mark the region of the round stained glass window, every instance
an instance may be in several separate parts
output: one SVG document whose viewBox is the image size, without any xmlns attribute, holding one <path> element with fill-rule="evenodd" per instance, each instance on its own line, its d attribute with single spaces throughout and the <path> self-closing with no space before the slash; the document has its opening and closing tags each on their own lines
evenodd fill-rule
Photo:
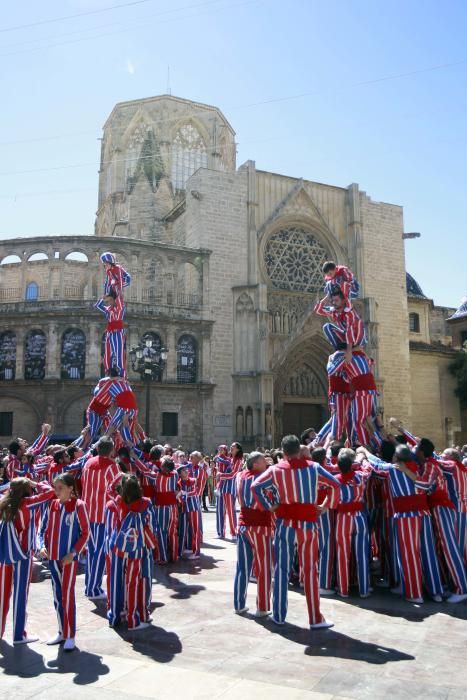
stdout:
<svg viewBox="0 0 467 700">
<path fill-rule="evenodd" d="M 329 259 L 329 254 L 323 246 L 314 235 L 298 227 L 294 227 L 281 230 L 273 234 L 267 241 L 264 255 L 267 274 L 275 288 L 292 291 L 315 292 L 323 287 L 323 279 L 322 266 L 325 261 Z"/>
</svg>

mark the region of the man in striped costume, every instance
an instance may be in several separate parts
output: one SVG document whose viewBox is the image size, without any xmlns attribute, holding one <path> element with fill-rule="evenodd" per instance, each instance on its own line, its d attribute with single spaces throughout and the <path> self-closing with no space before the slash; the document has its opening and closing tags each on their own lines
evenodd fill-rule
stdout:
<svg viewBox="0 0 467 700">
<path fill-rule="evenodd" d="M 240 508 L 237 543 L 237 562 L 234 586 L 234 607 L 237 614 L 247 613 L 246 600 L 248 583 L 254 566 L 257 582 L 256 617 L 264 617 L 268 615 L 270 610 L 271 566 L 272 514 L 256 501 L 252 487 L 254 480 L 267 469 L 267 463 L 265 457 L 259 452 L 252 452 L 247 459 L 247 469 L 238 473 L 236 479 L 236 490 Z M 272 491 L 264 495 L 272 506 L 273 502 Z"/>
<path fill-rule="evenodd" d="M 95 304 L 95 308 L 105 314 L 107 321 L 105 340 L 103 363 L 106 375 L 113 366 L 118 372 L 118 376 L 126 377 L 126 342 L 124 326 L 125 306 L 121 296 L 112 289 L 101 299 Z"/>
<path fill-rule="evenodd" d="M 280 625 L 284 624 L 287 612 L 287 602 L 288 584 L 293 562 L 295 545 L 297 546 L 301 572 L 302 573 L 311 629 L 330 627 L 333 623 L 326 621 L 320 611 L 319 598 L 318 563 L 318 516 L 324 509 L 336 507 L 339 497 L 339 482 L 322 467 L 300 456 L 300 440 L 295 436 L 290 435 L 283 438 L 281 447 L 284 457 L 278 464 L 271 466 L 252 483 L 252 491 L 263 507 L 276 513 L 277 521 L 274 539 L 274 556 L 273 621 Z M 321 506 L 317 506 L 319 486 L 326 486 L 330 489 L 328 497 Z M 279 505 L 271 506 L 266 494 L 272 489 Z"/>
<path fill-rule="evenodd" d="M 370 454 L 364 447 L 359 448 L 359 452 L 367 457 L 369 465 L 378 472 L 385 472 L 388 476 L 394 511 L 394 515 L 403 585 L 408 602 L 423 603 L 422 576 L 423 571 L 426 588 L 436 602 L 441 602 L 443 589 L 435 549 L 433 530 L 427 496 L 430 485 L 428 481 L 421 479 L 413 453 L 404 445 L 399 445 L 395 452 L 395 464 L 386 463 Z"/>
<path fill-rule="evenodd" d="M 109 438 L 101 438 L 97 445 L 97 456 L 87 460 L 82 471 L 82 498 L 87 508 L 90 524 L 90 537 L 88 542 L 85 581 L 85 595 L 93 599 L 105 599 L 106 595 L 102 588 L 102 582 L 105 565 L 105 507 L 109 493 L 113 485 L 120 477 L 120 472 L 118 466 L 112 457 L 114 449 L 113 441 Z"/>
<path fill-rule="evenodd" d="M 178 558 L 178 511 L 177 504 L 179 496 L 178 477 L 173 460 L 166 455 L 161 461 L 160 470 L 154 477 L 154 501 L 156 514 L 159 530 L 159 564 L 166 564 L 170 560 L 175 562 Z"/>
<path fill-rule="evenodd" d="M 9 452 L 6 464 L 6 476 L 8 480 L 22 476 L 26 476 L 24 465 L 22 463 L 22 458 L 25 453 L 36 456 L 40 454 L 44 449 L 47 443 L 51 428 L 49 424 L 44 423 L 41 428 L 41 433 L 29 447 L 26 441 L 20 438 L 9 443 Z"/>
<path fill-rule="evenodd" d="M 198 482 L 196 478 L 189 475 L 189 464 L 184 464 L 179 467 L 177 471 L 179 476 L 178 486 L 181 494 L 179 520 L 179 553 L 189 550 L 191 544 L 191 553 L 187 558 L 195 560 L 200 559 L 200 552 L 202 536 L 201 517 L 201 504 L 200 500 Z"/>
<path fill-rule="evenodd" d="M 347 305 L 345 297 L 342 291 L 337 286 L 331 290 L 331 294 L 317 303 L 314 309 L 315 313 L 321 316 L 326 316 L 333 322 L 324 324 L 323 331 L 327 339 L 335 350 L 340 350 L 344 349 L 346 351 L 347 361 L 351 361 L 351 355 L 352 349 L 367 344 L 366 335 L 363 321 L 353 307 Z"/>
<path fill-rule="evenodd" d="M 104 252 L 100 257 L 106 273 L 106 278 L 104 284 L 104 294 L 108 294 L 113 289 L 118 295 L 122 295 L 123 289 L 129 286 L 131 282 L 131 276 L 121 265 L 116 262 L 116 258 L 114 254 L 110 252 Z"/>
<path fill-rule="evenodd" d="M 456 531 L 459 548 L 464 558 L 464 565 L 467 566 L 467 466 L 462 463 L 459 453 L 456 450 L 448 448 L 443 453 L 439 463 L 445 477 L 450 499 L 455 504 L 456 526 Z"/>
</svg>

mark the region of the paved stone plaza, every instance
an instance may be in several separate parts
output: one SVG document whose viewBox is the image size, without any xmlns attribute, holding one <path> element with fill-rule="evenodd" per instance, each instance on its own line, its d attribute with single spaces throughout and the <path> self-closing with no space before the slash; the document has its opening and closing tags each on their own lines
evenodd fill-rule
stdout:
<svg viewBox="0 0 467 700">
<path fill-rule="evenodd" d="M 307 628 L 304 595 L 297 589 L 289 591 L 289 623 L 279 629 L 270 621 L 256 621 L 252 616 L 238 617 L 232 613 L 232 586 L 236 546 L 214 538 L 215 515 L 205 515 L 206 540 L 200 562 L 184 562 L 157 571 L 153 590 L 154 620 L 152 629 L 131 634 L 111 630 L 106 623 L 104 602 L 92 603 L 83 597 L 83 575 L 79 575 L 77 587 L 78 617 L 77 649 L 69 655 L 44 643 L 57 632 L 50 580 L 31 585 L 28 632 L 40 635 L 42 641 L 26 647 L 11 647 L 11 619 L 0 646 L 0 697 L 78 700 L 85 697 L 118 700 L 131 696 L 173 700 L 190 698 L 257 699 L 278 697 L 297 700 L 343 698 L 436 698 L 463 699 L 467 697 L 467 605 L 434 604 L 413 606 L 383 590 L 364 602 L 355 596 L 347 601 L 328 599 L 322 601 L 325 615 L 336 622 L 334 629 L 311 633 Z M 255 585 L 251 583 L 250 607 L 254 610 Z"/>
</svg>

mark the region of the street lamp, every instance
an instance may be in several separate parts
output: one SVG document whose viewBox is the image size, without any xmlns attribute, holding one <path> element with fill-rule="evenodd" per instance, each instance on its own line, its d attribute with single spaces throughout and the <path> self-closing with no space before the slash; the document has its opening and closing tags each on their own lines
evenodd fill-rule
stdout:
<svg viewBox="0 0 467 700">
<path fill-rule="evenodd" d="M 167 359 L 168 350 L 164 347 L 154 347 L 154 338 L 147 336 L 142 339 L 138 345 L 130 350 L 130 357 L 132 369 L 140 375 L 141 380 L 146 383 L 146 398 L 145 431 L 148 436 L 149 434 L 150 400 L 150 382 L 153 381 L 161 382 L 163 372 Z"/>
</svg>

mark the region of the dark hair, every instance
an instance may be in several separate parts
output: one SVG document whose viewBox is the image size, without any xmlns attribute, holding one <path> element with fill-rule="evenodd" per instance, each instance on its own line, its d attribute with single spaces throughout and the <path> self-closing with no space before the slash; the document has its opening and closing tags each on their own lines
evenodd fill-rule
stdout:
<svg viewBox="0 0 467 700">
<path fill-rule="evenodd" d="M 331 288 L 330 293 L 330 297 L 340 296 L 342 299 L 345 299 L 345 297 L 342 291 L 339 286 L 335 285 L 334 284 Z"/>
<path fill-rule="evenodd" d="M 236 447 L 238 451 L 236 457 L 236 458 L 240 458 L 243 457 L 243 449 L 242 445 L 238 442 L 233 442 L 232 445 Z"/>
<path fill-rule="evenodd" d="M 431 457 L 434 451 L 435 447 L 433 443 L 430 439 L 423 437 L 418 444 L 418 448 L 423 454 L 425 458 Z"/>
<path fill-rule="evenodd" d="M 336 264 L 332 261 L 327 261 L 323 264 L 322 268 L 322 272 L 325 274 L 332 270 L 336 268 Z"/>
<path fill-rule="evenodd" d="M 115 300 L 117 296 L 117 292 L 112 288 L 110 288 L 108 292 L 105 293 L 105 296 L 109 296 L 113 298 Z"/>
<path fill-rule="evenodd" d="M 14 455 L 17 455 L 18 451 L 22 448 L 20 444 L 17 440 L 11 441 L 8 447 L 9 452 Z"/>
<path fill-rule="evenodd" d="M 313 462 L 316 462 L 321 465 L 325 462 L 326 456 L 326 451 L 323 447 L 318 447 L 313 450 L 311 454 L 311 458 Z"/>
<path fill-rule="evenodd" d="M 339 469 L 343 474 L 351 471 L 355 458 L 355 452 L 348 448 L 342 448 L 339 453 L 337 462 Z"/>
<path fill-rule="evenodd" d="M 386 440 L 382 440 L 380 450 L 380 454 L 382 459 L 390 464 L 392 462 L 396 448 L 393 442 Z"/>
<path fill-rule="evenodd" d="M 276 464 L 283 458 L 283 454 L 280 450 L 276 449 L 273 453 L 272 455 L 273 463 Z"/>
<path fill-rule="evenodd" d="M 111 453 L 114 446 L 113 440 L 109 437 L 101 437 L 97 444 L 97 454 L 100 456 L 109 456 Z"/>
<path fill-rule="evenodd" d="M 61 460 L 63 460 L 64 457 L 66 453 L 65 447 L 64 449 L 58 450 L 54 453 L 53 458 L 55 464 L 59 464 Z"/>
<path fill-rule="evenodd" d="M 300 436 L 300 441 L 305 444 L 305 442 L 308 438 L 310 432 L 316 432 L 314 428 L 309 428 L 305 430 L 304 430 Z"/>
<path fill-rule="evenodd" d="M 142 447 L 143 452 L 149 453 L 153 447 L 154 445 L 152 440 L 148 438 L 146 438 L 142 443 L 141 447 Z"/>
<path fill-rule="evenodd" d="M 109 371 L 109 376 L 112 377 L 122 377 L 123 375 L 123 371 L 118 368 L 114 366 L 112 366 Z"/>
<path fill-rule="evenodd" d="M 76 453 L 79 449 L 78 447 L 74 446 L 69 446 L 66 451 L 67 452 L 69 456 L 71 461 L 73 461 L 73 459 Z"/>
<path fill-rule="evenodd" d="M 31 491 L 31 484 L 30 480 L 24 477 L 18 477 L 11 480 L 9 485 L 9 489 L 5 496 L 0 501 L 0 520 L 9 521 L 13 521 L 21 505 L 22 499 L 26 496 L 30 495 Z"/>
<path fill-rule="evenodd" d="M 142 497 L 142 489 L 138 477 L 134 475 L 127 474 L 122 477 L 121 484 L 121 495 L 123 500 L 126 504 L 130 504 Z"/>
<path fill-rule="evenodd" d="M 341 449 L 343 449 L 343 444 L 339 442 L 335 442 L 331 444 L 330 448 L 330 452 L 332 457 L 337 457 Z"/>
<path fill-rule="evenodd" d="M 169 457 L 165 456 L 161 463 L 161 466 L 165 466 L 167 468 L 172 472 L 175 468 L 175 464 L 173 460 Z"/>
<path fill-rule="evenodd" d="M 397 461 L 406 462 L 413 460 L 414 456 L 410 450 L 406 445 L 398 445 L 395 450 L 395 454 Z"/>
<path fill-rule="evenodd" d="M 73 489 L 73 494 L 76 495 L 75 490 L 75 480 L 73 476 L 68 473 L 64 473 L 59 475 L 54 478 L 53 483 L 54 484 L 58 482 L 63 483 L 65 486 L 74 488 Z"/>
<path fill-rule="evenodd" d="M 395 434 L 395 439 L 398 444 L 405 445 L 407 444 L 407 440 L 406 436 L 401 434 L 397 434 L 396 436 Z"/>
<path fill-rule="evenodd" d="M 295 435 L 287 435 L 282 438 L 281 444 L 281 448 L 283 452 L 286 457 L 291 457 L 298 456 L 300 449 L 301 444 L 299 438 Z"/>
<path fill-rule="evenodd" d="M 150 459 L 156 461 L 160 459 L 163 453 L 162 449 L 159 447 L 155 445 L 150 449 L 149 454 Z"/>
<path fill-rule="evenodd" d="M 123 446 L 118 449 L 117 455 L 119 458 L 128 459 L 130 458 L 130 453 L 128 448 L 124 446 Z"/>
</svg>

